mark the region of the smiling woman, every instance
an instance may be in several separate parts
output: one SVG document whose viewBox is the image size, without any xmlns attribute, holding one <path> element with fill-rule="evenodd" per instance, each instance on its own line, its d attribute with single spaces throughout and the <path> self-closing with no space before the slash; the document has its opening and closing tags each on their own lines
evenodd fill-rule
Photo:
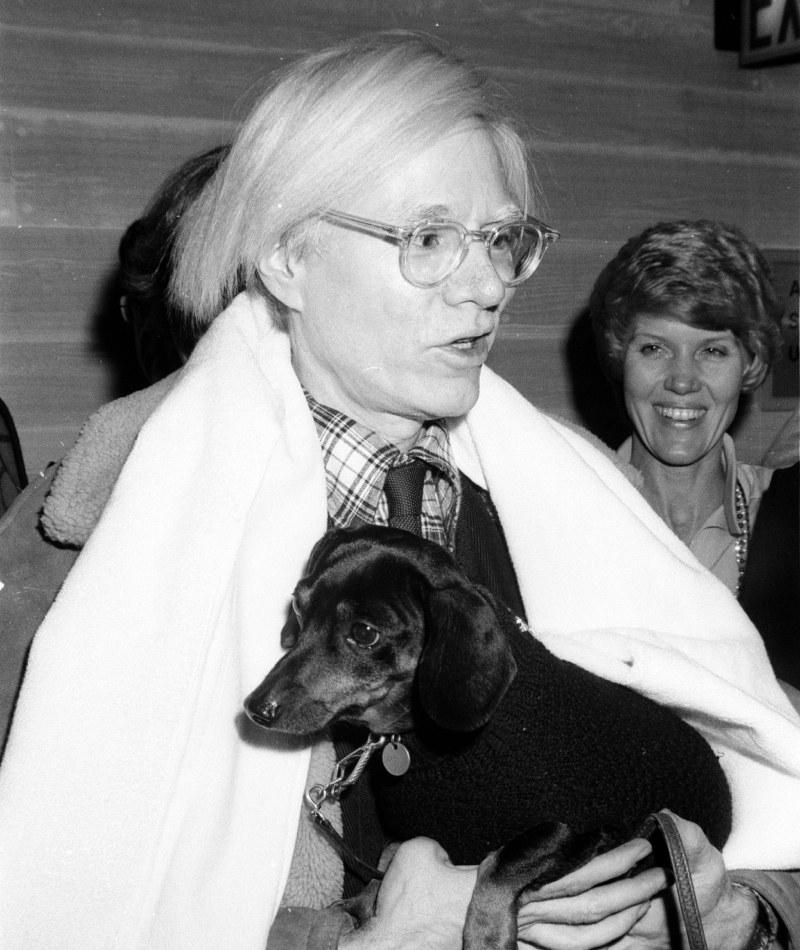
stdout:
<svg viewBox="0 0 800 950">
<path fill-rule="evenodd" d="M 648 466 L 647 455 L 670 467 L 713 466 L 715 475 L 721 475 L 717 450 L 736 413 L 745 373 L 751 359 L 731 330 L 707 330 L 686 324 L 679 319 L 669 317 L 639 316 L 635 322 L 635 332 L 628 346 L 623 367 L 625 405 L 636 432 L 632 447 L 632 462 L 642 471 Z"/>
<path fill-rule="evenodd" d="M 772 470 L 736 461 L 733 440 L 726 434 L 737 413 L 740 396 L 758 387 L 766 375 L 776 346 L 781 313 L 767 263 L 756 247 L 740 231 L 709 221 L 659 223 L 628 242 L 598 277 L 591 298 L 591 311 L 600 358 L 609 377 L 621 387 L 633 434 L 618 451 L 643 474 L 643 491 L 650 504 L 705 565 L 737 595 L 746 567 L 749 539 L 762 495 L 770 483 Z"/>
</svg>

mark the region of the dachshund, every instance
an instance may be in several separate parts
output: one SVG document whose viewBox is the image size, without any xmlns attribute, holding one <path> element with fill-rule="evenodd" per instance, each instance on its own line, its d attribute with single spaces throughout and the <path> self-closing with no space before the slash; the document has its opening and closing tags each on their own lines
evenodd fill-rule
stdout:
<svg viewBox="0 0 800 950">
<path fill-rule="evenodd" d="M 464 947 L 516 948 L 516 910 L 521 896 L 559 878 L 598 854 L 635 836 L 645 817 L 666 807 L 701 826 L 714 846 L 721 847 L 731 830 L 731 794 L 719 762 L 704 738 L 675 714 L 628 688 L 605 680 L 553 655 L 487 590 L 469 580 L 446 548 L 404 530 L 372 526 L 330 531 L 314 546 L 306 573 L 296 587 L 280 643 L 289 650 L 244 702 L 248 717 L 263 728 L 310 736 L 340 721 L 363 724 L 374 733 L 398 735 L 410 754 L 409 770 L 400 777 L 376 770 L 378 812 L 384 830 L 397 842 L 421 835 L 438 840 L 456 864 L 479 864 L 478 879 L 464 930 Z"/>
</svg>

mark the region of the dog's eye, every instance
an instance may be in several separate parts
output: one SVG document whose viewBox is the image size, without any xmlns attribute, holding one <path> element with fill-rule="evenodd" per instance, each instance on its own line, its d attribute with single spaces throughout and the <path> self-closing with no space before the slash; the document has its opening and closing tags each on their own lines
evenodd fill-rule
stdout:
<svg viewBox="0 0 800 950">
<path fill-rule="evenodd" d="M 291 599 L 291 607 L 293 612 L 299 621 L 301 618 L 301 614 L 297 598 L 294 594 Z"/>
<path fill-rule="evenodd" d="M 359 647 L 366 649 L 371 649 L 376 646 L 380 639 L 380 632 L 376 629 L 368 624 L 361 622 L 354 622 L 351 626 L 348 641 Z"/>
</svg>

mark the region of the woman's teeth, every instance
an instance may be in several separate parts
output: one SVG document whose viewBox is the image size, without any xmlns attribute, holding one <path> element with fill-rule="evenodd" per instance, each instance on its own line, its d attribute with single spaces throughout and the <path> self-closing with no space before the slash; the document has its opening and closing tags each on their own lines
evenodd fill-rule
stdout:
<svg viewBox="0 0 800 950">
<path fill-rule="evenodd" d="M 655 406 L 655 411 L 659 414 L 667 418 L 677 421 L 690 421 L 698 419 L 704 415 L 706 411 L 705 409 L 694 409 L 660 406 Z"/>
</svg>

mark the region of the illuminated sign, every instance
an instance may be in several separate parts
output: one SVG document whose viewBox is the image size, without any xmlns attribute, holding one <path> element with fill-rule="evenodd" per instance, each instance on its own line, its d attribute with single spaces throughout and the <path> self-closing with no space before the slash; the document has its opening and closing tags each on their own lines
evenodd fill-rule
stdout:
<svg viewBox="0 0 800 950">
<path fill-rule="evenodd" d="M 742 0 L 740 61 L 742 65 L 762 64 L 800 55 L 800 0 Z"/>
</svg>

